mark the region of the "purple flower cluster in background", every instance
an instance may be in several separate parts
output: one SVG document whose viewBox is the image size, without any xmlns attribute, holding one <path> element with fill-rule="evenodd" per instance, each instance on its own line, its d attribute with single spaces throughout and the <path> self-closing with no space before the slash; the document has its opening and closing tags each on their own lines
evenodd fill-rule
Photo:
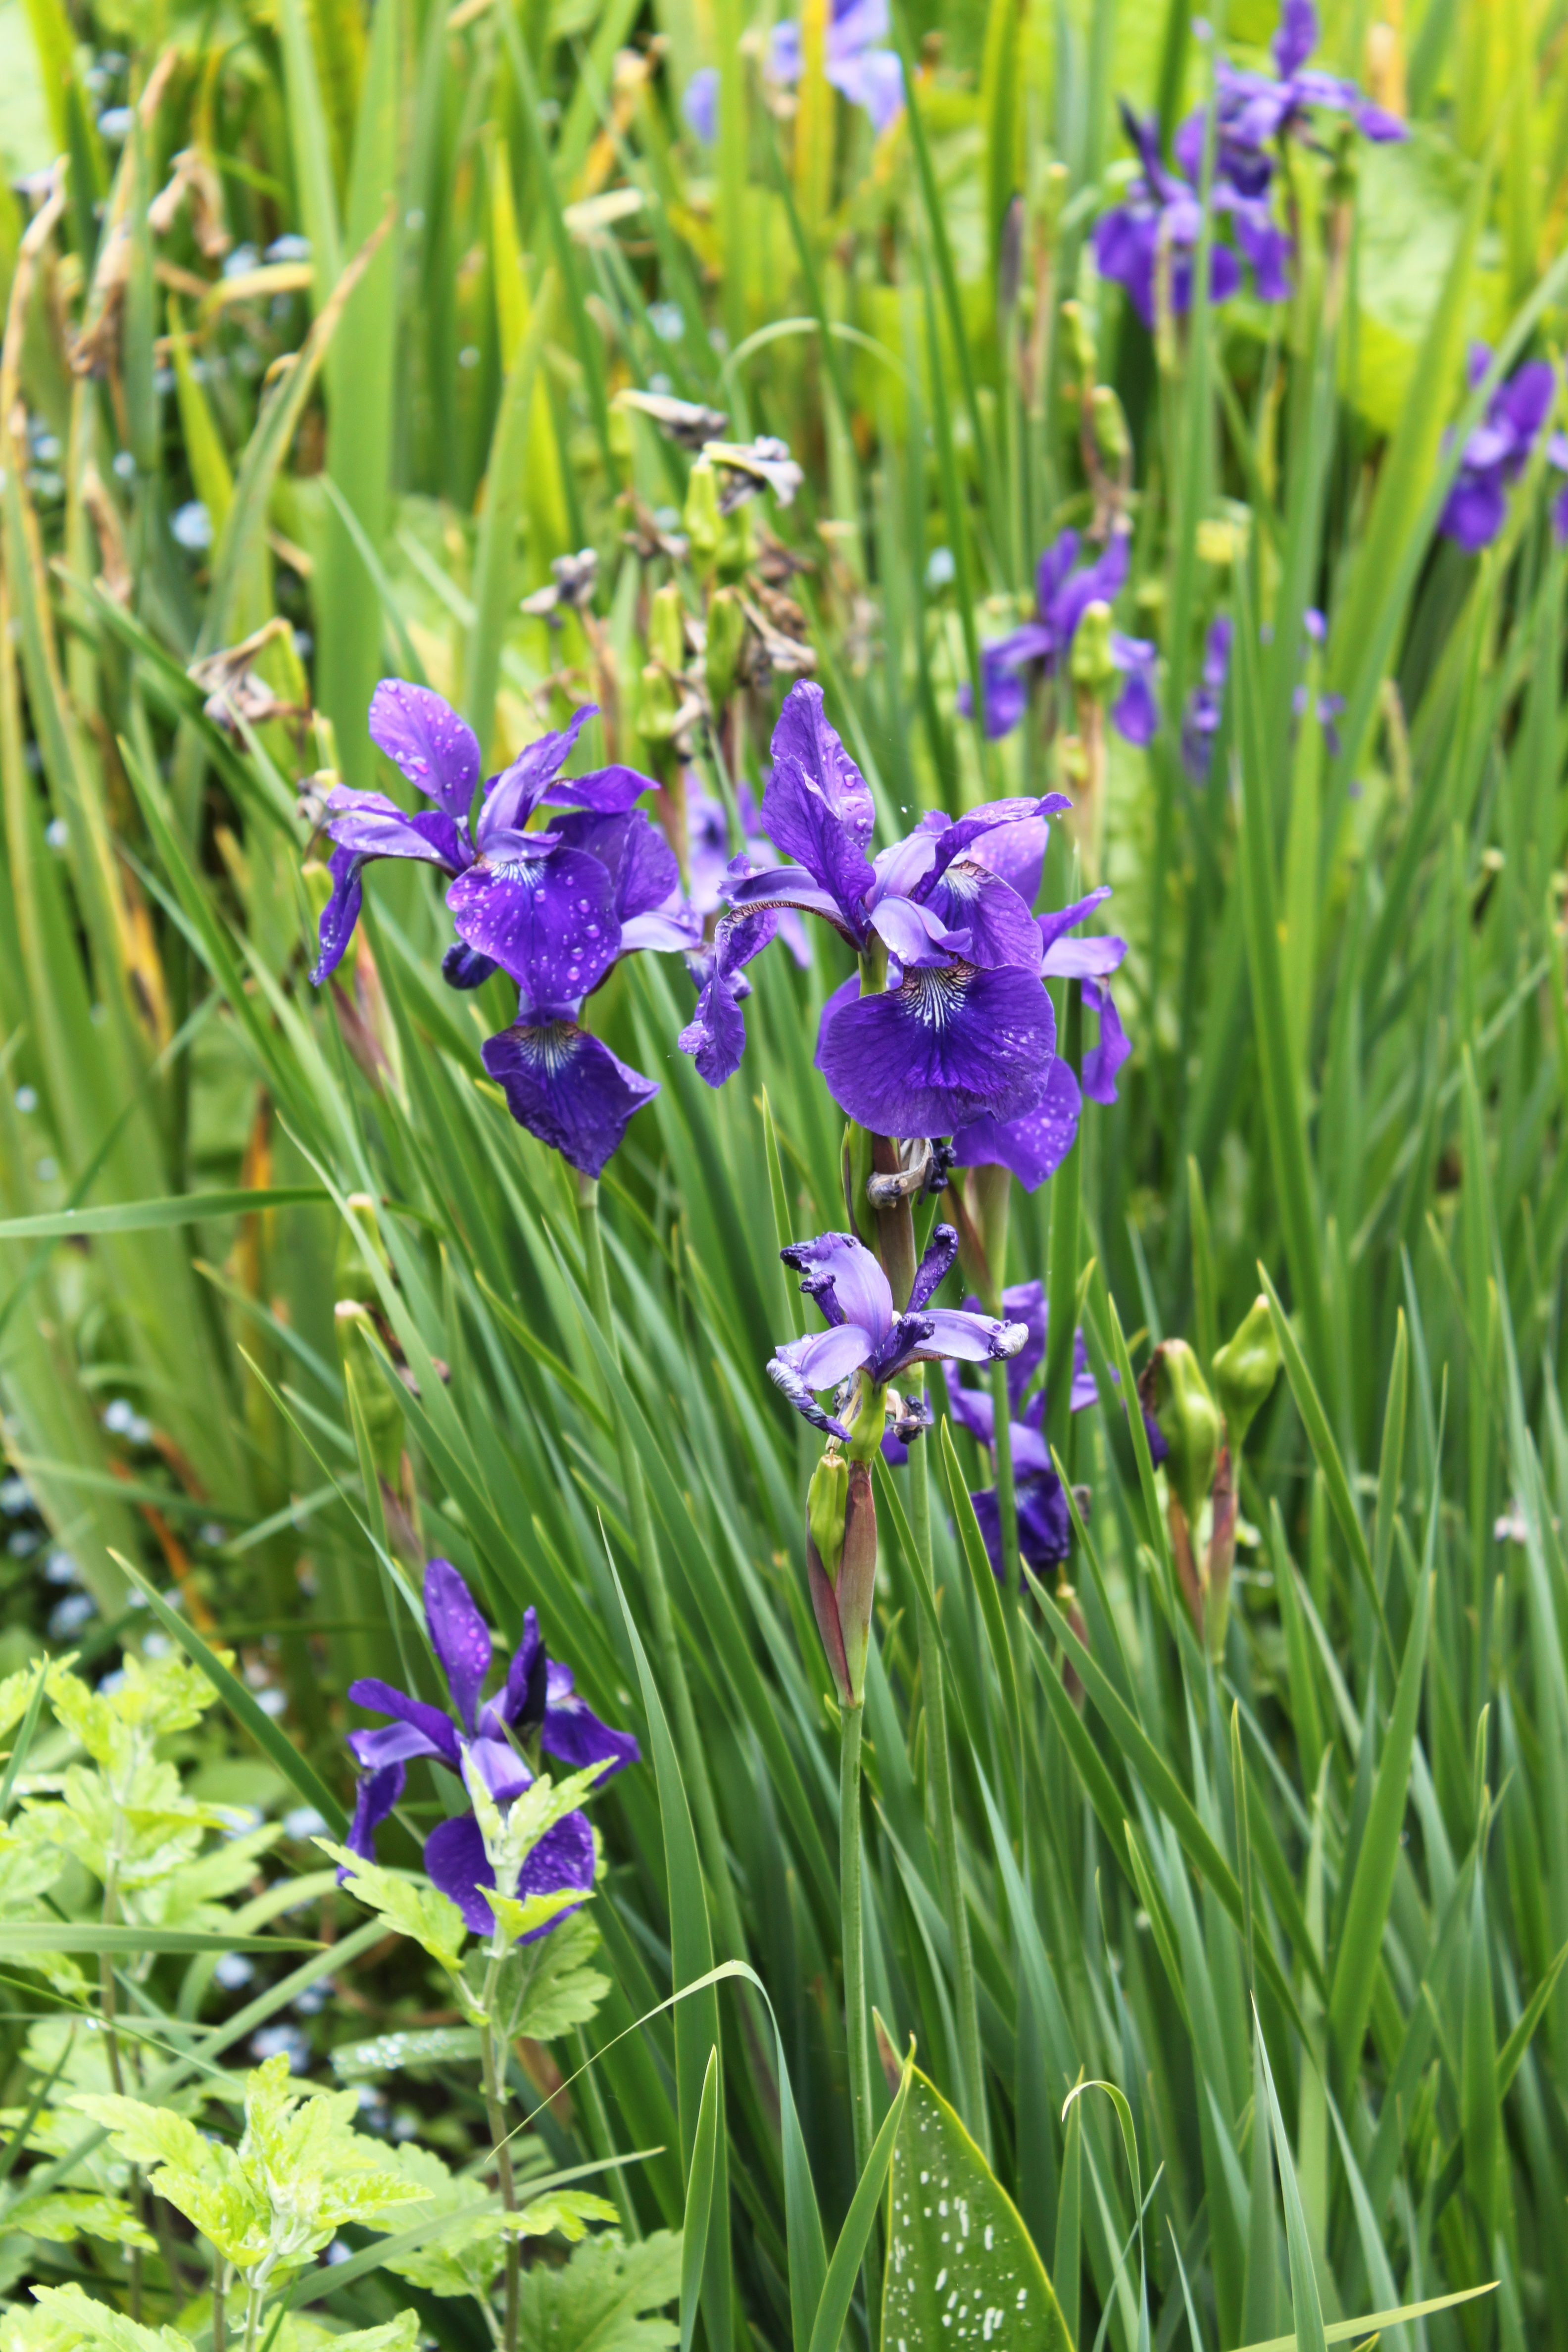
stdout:
<svg viewBox="0 0 1568 2352">
<path fill-rule="evenodd" d="M 1405 125 L 1365 99 L 1350 81 L 1307 67 L 1320 31 L 1312 0 L 1285 0 L 1273 46 L 1274 75 L 1239 68 L 1221 56 L 1216 61 L 1210 205 L 1216 221 L 1229 221 L 1235 247 L 1215 236 L 1211 245 L 1209 299 L 1222 304 L 1239 289 L 1244 260 L 1263 301 L 1284 300 L 1289 292 L 1290 239 L 1273 214 L 1274 182 L 1286 142 L 1309 134 L 1315 114 L 1347 115 L 1364 136 L 1380 142 L 1405 138 Z M 1163 256 L 1168 256 L 1170 307 L 1179 316 L 1192 307 L 1194 260 L 1205 227 L 1200 193 L 1208 110 L 1200 107 L 1179 125 L 1172 144 L 1176 171 L 1163 163 L 1156 121 L 1142 121 L 1123 106 L 1123 123 L 1142 166 L 1122 203 L 1101 217 L 1095 233 L 1096 257 L 1101 275 L 1123 285 L 1146 327 L 1155 323 L 1157 281 Z"/>
<path fill-rule="evenodd" d="M 826 42 L 826 79 L 850 102 L 865 110 L 879 135 L 896 121 L 904 105 L 903 68 L 896 52 L 883 46 L 891 28 L 888 0 L 834 0 Z M 682 110 L 689 126 L 703 144 L 713 144 L 718 135 L 721 76 L 715 68 L 702 68 L 691 77 L 683 94 Z M 800 80 L 805 64 L 801 24 L 793 18 L 773 26 L 769 41 L 768 73 L 773 83 L 791 88 Z"/>
<path fill-rule="evenodd" d="M 1555 373 L 1549 361 L 1528 362 L 1494 391 L 1485 418 L 1465 441 L 1456 478 L 1437 527 L 1468 554 L 1477 553 L 1498 538 L 1507 518 L 1507 491 L 1522 472 L 1551 414 L 1558 388 Z M 1486 375 L 1492 356 L 1489 347 L 1479 342 L 1471 345 L 1468 364 L 1468 386 L 1473 392 Z M 1548 450 L 1549 462 L 1568 473 L 1568 439 L 1554 434 Z M 1553 519 L 1561 535 L 1568 536 L 1568 493 L 1553 505 Z"/>
<path fill-rule="evenodd" d="M 446 901 L 458 936 L 442 968 L 451 985 L 472 989 L 501 970 L 519 988 L 518 1019 L 481 1049 L 486 1070 L 503 1087 L 512 1117 L 582 1171 L 595 1177 L 620 1141 L 632 1113 L 658 1089 L 580 1026 L 582 1006 L 623 955 L 643 949 L 685 950 L 700 937 L 700 926 L 681 899 L 677 859 L 636 803 L 652 780 L 623 765 L 569 779 L 561 772 L 594 707 L 579 709 L 564 730 L 544 734 L 486 784 L 477 804 L 480 749 L 471 728 L 433 690 L 398 680 L 383 680 L 371 701 L 371 738 L 434 808 L 407 814 L 384 794 L 334 788 L 323 824 L 333 842 L 331 895 L 320 920 L 320 953 L 311 979 L 321 984 L 341 962 L 360 915 L 364 866 L 385 857 L 431 863 L 450 878 Z M 547 826 L 531 829 L 531 819 L 546 805 L 553 812 Z"/>
<path fill-rule="evenodd" d="M 363 1774 L 347 1844 L 356 1853 L 374 1860 L 375 1832 L 404 1793 L 407 1759 L 425 1756 L 445 1765 L 472 1789 L 477 1780 L 503 1812 L 535 1779 L 521 1752 L 531 1747 L 580 1771 L 600 1764 L 599 1782 L 640 1758 L 637 1738 L 604 1724 L 577 1695 L 571 1669 L 546 1655 L 534 1608 L 529 1607 L 501 1686 L 489 1701 L 481 1696 L 492 1663 L 491 1633 L 458 1570 L 437 1558 L 426 1567 L 423 1595 L 430 1641 L 458 1717 L 374 1677 L 355 1681 L 347 1694 L 354 1704 L 394 1718 L 384 1728 L 351 1732 L 348 1742 Z M 425 1842 L 424 1862 L 431 1882 L 457 1906 L 470 1931 L 489 1936 L 496 1923 L 482 1889 L 496 1887 L 495 1867 L 472 1810 L 440 1822 Z M 593 1890 L 595 1836 L 585 1815 L 574 1811 L 548 1830 L 525 1858 L 514 1897 L 575 1891 L 584 1897 Z M 569 1911 L 522 1939 L 535 1941 Z"/>
<path fill-rule="evenodd" d="M 1094 560 L 1076 569 L 1082 540 L 1075 530 L 1064 530 L 1042 554 L 1036 571 L 1036 615 L 1005 636 L 984 645 L 981 655 L 982 719 L 986 735 L 994 740 L 1006 736 L 1024 717 L 1031 682 L 1058 675 L 1065 663 L 1083 616 L 1092 604 L 1112 604 L 1127 579 L 1131 535 L 1123 524 L 1112 531 L 1103 551 Z M 1126 667 L 1140 693 L 1126 708 L 1133 725 L 1123 729 L 1133 741 L 1150 740 L 1158 719 L 1147 685 L 1154 651 L 1141 641 L 1122 638 Z M 966 717 L 974 716 L 972 690 L 964 684 L 958 688 L 958 709 Z M 1133 731 L 1142 721 L 1147 710 L 1154 719 L 1145 735 Z"/>
</svg>

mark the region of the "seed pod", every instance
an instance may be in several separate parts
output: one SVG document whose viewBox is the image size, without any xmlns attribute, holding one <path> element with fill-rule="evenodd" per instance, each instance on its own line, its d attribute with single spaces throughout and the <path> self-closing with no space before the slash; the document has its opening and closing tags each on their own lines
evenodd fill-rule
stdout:
<svg viewBox="0 0 1568 2352">
<path fill-rule="evenodd" d="M 1191 1528 L 1194 1528 L 1215 1476 L 1222 1434 L 1220 1414 L 1206 1387 L 1194 1350 L 1182 1339 L 1171 1339 L 1157 1348 L 1143 1378 L 1151 1394 L 1145 1398 L 1168 1448 L 1166 1476 Z"/>
<path fill-rule="evenodd" d="M 865 1462 L 847 1463 L 830 1454 L 817 1465 L 808 1496 L 806 1548 L 808 1576 L 814 1610 L 841 1705 L 856 1707 L 861 1704 L 874 1600 L 877 1557 L 877 1528 L 870 1469 Z M 837 1547 L 826 1553 L 819 1548 L 819 1534 L 832 1545 L 837 1535 Z"/>
</svg>

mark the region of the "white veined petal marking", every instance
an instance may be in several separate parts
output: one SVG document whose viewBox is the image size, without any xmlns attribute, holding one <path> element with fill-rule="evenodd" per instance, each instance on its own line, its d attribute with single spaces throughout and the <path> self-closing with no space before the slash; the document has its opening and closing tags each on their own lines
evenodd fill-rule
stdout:
<svg viewBox="0 0 1568 2352">
<path fill-rule="evenodd" d="M 921 967 L 906 971 L 898 993 L 904 1011 L 928 1027 L 942 1030 L 961 1012 L 975 967 L 961 961 L 942 967 Z"/>
<path fill-rule="evenodd" d="M 537 1025 L 517 1024 L 514 1033 L 521 1051 L 534 1066 L 550 1077 L 557 1076 L 570 1064 L 577 1050 L 581 1034 L 576 1023 L 558 1021 Z"/>
</svg>

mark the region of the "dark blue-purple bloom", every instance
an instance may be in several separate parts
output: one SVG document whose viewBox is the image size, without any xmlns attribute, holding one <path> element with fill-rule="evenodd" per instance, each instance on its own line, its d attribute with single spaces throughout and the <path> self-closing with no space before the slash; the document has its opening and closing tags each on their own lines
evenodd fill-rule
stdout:
<svg viewBox="0 0 1568 2352">
<path fill-rule="evenodd" d="M 1076 940 L 1068 936 L 1111 894 L 1104 885 L 1080 901 L 1038 919 L 1041 976 L 1079 980 L 1084 1008 L 1098 1017 L 1099 1040 L 1082 1057 L 1082 1092 L 1106 1106 L 1117 1101 L 1116 1076 L 1131 1049 L 1110 993 L 1109 980 L 1126 957 L 1126 940 L 1111 935 Z M 1043 1095 L 1036 1105 L 1014 1118 L 982 1118 L 953 1133 L 953 1165 L 1007 1167 L 1026 1191 L 1033 1191 L 1057 1172 L 1076 1140 L 1081 1108 L 1080 1087 L 1069 1065 L 1058 1056 L 1053 1062 Z"/>
<path fill-rule="evenodd" d="M 862 1398 L 876 1395 L 909 1366 L 951 1358 L 974 1362 L 1011 1357 L 1025 1345 L 1027 1334 L 1021 1325 L 968 1311 L 935 1309 L 927 1303 L 955 1261 L 958 1244 L 953 1227 L 938 1224 L 916 1274 L 907 1309 L 896 1312 L 888 1278 L 875 1255 L 853 1236 L 834 1232 L 784 1248 L 780 1255 L 802 1276 L 801 1290 L 815 1299 L 829 1327 L 823 1332 L 779 1345 L 767 1367 L 769 1377 L 812 1425 L 847 1443 L 852 1428 L 817 1405 L 814 1392 L 837 1391 L 858 1373 Z"/>
<path fill-rule="evenodd" d="M 772 741 L 773 762 L 761 816 L 773 845 L 796 862 L 752 871 L 732 865 L 723 888 L 733 918 L 784 908 L 827 920 L 864 959 L 885 959 L 888 986 L 862 995 L 857 980 L 837 992 L 825 1008 L 816 1057 L 836 1099 L 849 1118 L 877 1132 L 907 1136 L 940 1133 L 1005 1102 L 1010 1113 L 1038 1098 L 1055 1044 L 1049 1003 L 1037 975 L 1038 947 L 1028 904 L 1009 876 L 1037 871 L 1047 817 L 1068 805 L 1060 794 L 994 801 L 955 821 L 931 814 L 902 842 L 869 857 L 875 814 L 869 789 L 825 716 L 821 688 L 803 681 L 790 691 Z M 756 951 L 749 937 L 738 935 L 734 948 L 716 949 L 699 1015 L 681 1042 L 704 1055 L 703 1074 L 718 1084 L 736 1067 L 744 1041 L 731 983 L 739 950 Z"/>
<path fill-rule="evenodd" d="M 1493 393 L 1484 422 L 1466 439 L 1458 475 L 1448 495 L 1437 529 L 1468 554 L 1475 554 L 1499 536 L 1507 516 L 1507 490 L 1524 469 L 1535 443 L 1551 413 L 1556 391 L 1555 373 L 1549 362 L 1538 361 L 1525 363 Z M 1478 343 L 1471 346 L 1467 373 L 1472 392 L 1484 377 L 1492 356 L 1487 346 Z"/>
<path fill-rule="evenodd" d="M 599 1781 L 640 1758 L 636 1738 L 603 1724 L 576 1693 L 571 1669 L 546 1656 L 533 1608 L 524 1613 L 521 1638 L 500 1690 L 488 1701 L 481 1696 L 493 1661 L 491 1635 L 460 1574 L 449 1562 L 437 1558 L 427 1565 L 423 1595 L 428 1630 L 458 1718 L 376 1678 L 361 1679 L 349 1687 L 353 1703 L 395 1718 L 385 1728 L 351 1732 L 348 1742 L 364 1775 L 348 1842 L 352 1850 L 374 1859 L 374 1832 L 400 1793 L 406 1759 L 424 1755 L 443 1763 L 472 1788 L 477 1781 L 503 1811 L 533 1783 L 521 1749 L 537 1748 L 576 1771 L 602 1764 Z M 480 1889 L 496 1885 L 495 1866 L 472 1811 L 441 1822 L 425 1842 L 425 1865 L 431 1881 L 456 1904 L 473 1933 L 492 1933 L 495 1920 Z M 585 1816 L 574 1811 L 551 1828 L 528 1854 L 514 1893 L 518 1898 L 568 1890 L 591 1893 L 595 1864 L 594 1834 Z"/>
<path fill-rule="evenodd" d="M 1202 784 L 1207 780 L 1215 740 L 1223 716 L 1224 692 L 1227 675 L 1233 628 L 1229 616 L 1221 614 L 1213 621 L 1207 633 L 1199 684 L 1190 692 L 1183 719 L 1181 746 L 1183 763 L 1191 781 Z"/>
<path fill-rule="evenodd" d="M 826 79 L 852 103 L 866 110 L 878 134 L 885 131 L 902 110 L 904 100 L 902 68 L 897 52 L 884 47 L 889 29 L 889 0 L 834 0 L 826 42 Z M 689 128 L 704 144 L 713 144 L 718 132 L 721 79 L 717 68 L 704 67 L 689 79 L 681 103 Z M 789 19 L 773 26 L 769 46 L 769 74 L 773 82 L 793 87 L 805 68 L 800 22 Z"/>
<path fill-rule="evenodd" d="M 1215 236 L 1211 244 L 1210 300 L 1222 304 L 1238 290 L 1245 259 L 1259 299 L 1269 303 L 1289 298 L 1291 239 L 1273 216 L 1273 183 L 1285 142 L 1306 132 L 1315 113 L 1347 113 L 1363 135 L 1378 142 L 1404 139 L 1406 126 L 1363 98 L 1352 83 L 1306 66 L 1318 39 L 1317 12 L 1310 0 L 1285 0 L 1273 47 L 1276 75 L 1238 68 L 1223 57 L 1216 61 L 1215 139 L 1209 200 L 1217 220 L 1229 220 L 1235 249 Z M 1163 163 L 1156 121 L 1142 121 L 1123 105 L 1123 121 L 1143 167 L 1123 203 L 1103 216 L 1096 230 L 1096 256 L 1101 274 L 1124 285 L 1146 327 L 1155 324 L 1157 275 L 1162 253 L 1169 252 L 1170 308 L 1178 316 L 1192 307 L 1194 257 L 1204 228 L 1200 194 L 1208 110 L 1200 107 L 1182 122 L 1172 142 L 1176 173 Z"/>
<path fill-rule="evenodd" d="M 1152 330 L 1156 318 L 1156 287 L 1162 262 L 1168 271 L 1170 308 L 1174 315 L 1184 315 L 1192 305 L 1194 257 L 1202 236 L 1203 215 L 1195 172 L 1184 177 L 1167 168 L 1161 154 L 1158 119 L 1142 120 L 1122 101 L 1121 109 L 1126 132 L 1142 164 L 1121 203 L 1101 216 L 1095 229 L 1095 258 L 1101 276 L 1123 286 L 1145 326 Z M 1210 247 L 1209 299 L 1215 307 L 1228 300 L 1241 286 L 1241 268 L 1233 248 L 1215 236 Z M 1216 176 L 1210 199 L 1220 211 L 1234 208 L 1236 193 Z"/>
<path fill-rule="evenodd" d="M 1055 675 L 1065 662 L 1084 614 L 1091 604 L 1114 602 L 1127 578 L 1131 535 L 1123 524 L 1113 530 L 1102 552 L 1075 572 L 1082 540 L 1075 530 L 1064 530 L 1041 556 L 1037 570 L 1035 617 L 1004 637 L 988 643 L 981 650 L 983 717 L 985 734 L 994 740 L 1008 734 L 1025 715 L 1031 681 Z M 973 716 L 973 698 L 969 686 L 958 689 L 957 705 L 963 716 Z M 1129 648 L 1137 641 L 1122 640 Z"/>
<path fill-rule="evenodd" d="M 1044 1431 L 1047 1400 L 1043 1387 L 1026 1399 L 1026 1393 L 1047 1352 L 1047 1310 L 1043 1285 L 1037 1281 L 1005 1288 L 1001 1301 L 1006 1317 L 1026 1328 L 1026 1342 L 1008 1363 L 1006 1376 L 1013 1471 L 1020 1559 L 1039 1573 L 1067 1559 L 1070 1546 L 1070 1519 L 1067 1497 L 1052 1463 Z M 943 1367 L 952 1417 L 986 1448 L 995 1448 L 994 1402 L 989 1391 L 961 1387 L 957 1362 Z M 992 1567 L 999 1579 L 1003 1574 L 999 1493 L 994 1486 L 971 1495 Z M 1078 1412 L 1098 1402 L 1098 1391 L 1088 1364 L 1082 1332 L 1075 1334 L 1071 1409 Z"/>
</svg>

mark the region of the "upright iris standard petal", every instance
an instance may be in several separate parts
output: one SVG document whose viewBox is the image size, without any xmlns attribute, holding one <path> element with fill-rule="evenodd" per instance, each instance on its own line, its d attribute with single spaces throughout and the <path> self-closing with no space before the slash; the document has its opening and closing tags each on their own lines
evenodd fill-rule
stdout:
<svg viewBox="0 0 1568 2352">
<path fill-rule="evenodd" d="M 566 1012 L 597 986 L 617 957 L 621 942 L 612 876 L 595 856 L 563 847 L 542 858 L 521 856 L 478 863 L 451 885 L 447 902 L 462 940 L 509 973 L 518 983 L 531 1011 L 545 1014 Z"/>
<path fill-rule="evenodd" d="M 681 101 L 682 112 L 689 126 L 704 145 L 712 145 L 717 139 L 720 94 L 720 76 L 717 68 L 706 67 L 698 69 L 688 81 Z"/>
<path fill-rule="evenodd" d="M 1110 709 L 1111 722 L 1126 740 L 1139 748 L 1147 747 L 1159 730 L 1159 709 L 1154 689 L 1157 653 L 1152 642 L 1130 637 L 1113 630 L 1110 638 L 1111 658 L 1126 681 Z"/>
<path fill-rule="evenodd" d="M 557 799 L 566 805 L 598 806 L 599 803 L 574 798 L 574 790 L 590 780 L 580 779 L 556 791 L 560 772 L 572 752 L 584 725 L 598 712 L 595 704 L 578 707 L 564 730 L 548 731 L 523 748 L 510 764 L 489 782 L 476 835 L 481 850 L 488 832 L 521 829 L 543 799 Z M 639 792 L 649 788 L 651 780 L 643 779 L 623 805 L 630 806 Z M 631 772 L 615 771 L 618 776 Z"/>
<path fill-rule="evenodd" d="M 985 971 L 958 961 L 947 967 L 906 971 L 899 984 L 879 994 L 850 997 L 841 989 L 825 1006 L 815 1058 L 835 1099 L 846 1115 L 872 1132 L 908 1138 L 947 1135 L 982 1117 L 1010 1118 L 1035 1106 L 1044 1092 L 1055 1050 L 1055 1020 L 1049 998 L 1036 971 L 1012 966 Z"/>
<path fill-rule="evenodd" d="M 619 1145 L 631 1117 L 659 1090 L 657 1084 L 623 1064 L 604 1043 L 566 1018 L 534 1023 L 524 1017 L 508 1030 L 486 1041 L 480 1054 L 488 1073 L 503 1087 L 511 1117 L 583 1172 L 596 1178 Z"/>
<path fill-rule="evenodd" d="M 814 1297 L 831 1323 L 858 1327 L 868 1336 L 874 1349 L 883 1342 L 894 1325 L 894 1304 L 887 1276 L 874 1254 L 854 1236 L 839 1232 L 828 1232 L 809 1240 L 786 1245 L 780 1253 L 783 1262 L 803 1276 L 800 1286 L 803 1294 Z"/>
<path fill-rule="evenodd" d="M 1094 1100 L 1107 1106 L 1118 1100 L 1115 1083 L 1116 1074 L 1132 1051 L 1109 989 L 1087 980 L 1082 990 L 1084 1005 L 1099 1014 L 1100 1036 L 1096 1046 L 1084 1054 L 1082 1066 L 1082 1089 Z"/>
<path fill-rule="evenodd" d="M 865 851 L 874 828 L 875 810 L 869 789 L 826 716 L 822 689 L 813 682 L 799 681 L 786 698 L 772 740 L 773 769 L 764 795 L 762 822 L 774 845 L 800 862 L 851 923 L 858 941 L 865 937 L 864 925 L 856 913 L 872 887 L 873 876 Z"/>
<path fill-rule="evenodd" d="M 466 1730 L 474 1732 L 477 1702 L 491 1664 L 491 1640 L 489 1626 L 473 1601 L 464 1580 L 449 1561 L 437 1557 L 427 1563 L 424 1584 L 424 1603 L 432 1645 Z"/>
<path fill-rule="evenodd" d="M 959 1240 L 956 1229 L 949 1223 L 939 1223 L 933 1228 L 926 1249 L 916 1270 L 909 1302 L 909 1311 L 917 1312 L 924 1307 L 956 1260 Z"/>
<path fill-rule="evenodd" d="M 440 695 L 422 686 L 389 677 L 377 684 L 369 709 L 369 733 L 376 745 L 415 787 L 437 802 L 451 819 L 467 819 L 480 772 L 480 747 L 472 730 Z"/>
</svg>

